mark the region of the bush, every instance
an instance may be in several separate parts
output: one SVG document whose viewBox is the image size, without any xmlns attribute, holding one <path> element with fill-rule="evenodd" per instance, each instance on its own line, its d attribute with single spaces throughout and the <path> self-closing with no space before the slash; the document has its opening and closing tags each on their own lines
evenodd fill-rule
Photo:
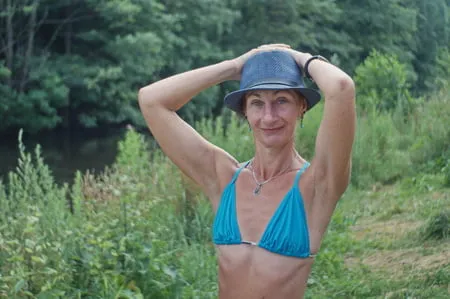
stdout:
<svg viewBox="0 0 450 299">
<path fill-rule="evenodd" d="M 446 211 L 443 211 L 437 214 L 431 216 L 426 224 L 422 230 L 422 237 L 424 240 L 435 239 L 446 239 L 450 237 L 450 210 Z"/>
<path fill-rule="evenodd" d="M 209 283 L 216 278 L 216 266 L 211 261 L 214 257 L 214 250 L 204 244 L 205 234 L 200 232 L 209 231 L 211 212 L 205 201 L 195 207 L 194 216 L 191 224 L 193 233 L 189 236 L 195 244 L 189 245 L 183 232 L 183 223 L 175 210 L 183 192 L 180 175 L 167 160 L 159 154 L 155 154 L 149 163 L 145 143 L 139 134 L 131 129 L 121 144 L 116 165 L 99 176 L 77 174 L 70 192 L 66 186 L 60 187 L 56 185 L 37 148 L 34 160 L 20 144 L 21 157 L 17 172 L 10 173 L 8 181 L 0 187 L 0 297 L 61 297 L 76 298 L 80 297 L 97 298 L 169 298 L 187 296 L 206 298 L 214 298 L 217 290 L 216 285 Z M 207 262 L 201 269 L 196 268 L 196 273 L 205 279 L 199 280 L 192 272 L 181 270 L 191 266 L 194 257 Z M 72 201 L 72 211 L 66 201 L 66 194 Z"/>
<path fill-rule="evenodd" d="M 448 95 L 448 91 L 450 88 L 450 47 L 445 48 L 440 48 L 437 55 L 436 60 L 436 73 L 434 85 L 437 90 L 446 90 L 446 94 Z"/>
<path fill-rule="evenodd" d="M 420 106 L 411 116 L 411 124 L 413 131 L 414 141 L 409 150 L 411 154 L 412 162 L 421 170 L 426 170 L 434 172 L 439 172 L 444 169 L 449 164 L 450 154 L 450 95 L 443 90 L 435 94 L 432 99 Z"/>
<path fill-rule="evenodd" d="M 39 146 L 32 155 L 27 153 L 19 138 L 20 161 L 18 169 L 10 174 L 5 182 L 0 183 L 0 297 L 15 298 L 33 297 L 48 298 L 215 298 L 217 294 L 217 274 L 215 250 L 210 241 L 211 226 L 213 217 L 210 204 L 196 189 L 191 189 L 189 183 L 168 159 L 157 148 L 150 151 L 146 140 L 131 128 L 119 145 L 119 151 L 115 164 L 100 175 L 77 173 L 71 188 L 56 185 L 51 172 L 42 159 Z M 430 159 L 435 161 L 432 167 L 423 167 L 422 171 L 448 171 L 448 96 L 442 95 L 441 99 L 433 99 L 419 106 L 406 119 L 396 120 L 397 113 L 371 109 L 358 119 L 357 136 L 354 147 L 352 184 L 363 189 L 378 183 L 388 183 L 417 170 L 418 164 L 427 164 Z M 329 294 L 330 290 L 338 289 L 346 294 L 354 294 L 354 284 L 345 284 L 346 279 L 359 277 L 361 273 L 351 272 L 341 275 L 345 268 L 343 256 L 355 242 L 347 231 L 354 218 L 346 218 L 339 208 L 334 215 L 310 279 L 308 292 Z M 250 159 L 253 154 L 253 142 L 251 133 L 245 121 L 225 115 L 215 120 L 204 120 L 196 125 L 201 134 L 242 161 Z M 306 114 L 304 128 L 297 128 L 297 148 L 306 159 L 312 159 L 317 129 L 321 119 L 323 104 Z M 423 232 L 425 238 L 448 238 L 448 212 L 431 217 Z M 368 295 L 374 288 L 358 291 L 363 296 Z M 437 166 L 440 160 L 446 160 L 441 169 Z"/>
<path fill-rule="evenodd" d="M 67 186 L 57 186 L 49 169 L 41 157 L 40 146 L 36 147 L 34 157 L 26 152 L 21 140 L 22 131 L 19 135 L 19 148 L 20 154 L 19 165 L 16 171 L 9 174 L 5 187 L 0 186 L 0 197 L 2 210 L 0 214 L 0 274 L 0 294 L 9 297 L 23 297 L 32 294 L 47 293 L 50 289 L 55 295 L 65 291 L 60 286 L 61 282 L 70 278 L 70 272 L 65 261 L 61 258 L 64 254 L 63 245 L 69 235 L 70 225 L 68 221 L 70 214 L 66 200 Z"/>
<path fill-rule="evenodd" d="M 237 159 L 238 161 L 243 162 L 249 160 L 254 154 L 254 147 L 253 138 L 249 127 L 245 120 L 235 115 L 225 114 L 214 119 L 203 119 L 199 122 L 195 126 L 199 133 L 210 142 L 225 150 Z"/>
<path fill-rule="evenodd" d="M 355 80 L 357 88 L 357 103 L 359 108 L 363 111 L 369 111 L 374 108 L 380 111 L 392 111 L 399 107 L 406 113 L 411 109 L 416 100 L 412 98 L 409 92 L 410 84 L 412 76 L 407 72 L 407 66 L 399 62 L 396 56 L 380 53 L 375 50 L 373 50 L 365 61 L 355 69 Z"/>
<path fill-rule="evenodd" d="M 32 68 L 28 84 L 34 88 L 22 92 L 18 92 L 5 86 L 0 87 L 0 112 L 2 116 L 2 121 L 0 124 L 0 131 L 6 131 L 12 128 L 22 127 L 28 132 L 35 133 L 44 129 L 53 129 L 63 121 L 58 112 L 59 109 L 67 105 L 69 90 L 58 73 L 52 70 L 39 67 Z"/>
<path fill-rule="evenodd" d="M 367 188 L 377 183 L 388 183 L 408 173 L 410 164 L 408 152 L 400 150 L 400 143 L 402 140 L 402 135 L 397 129 L 390 114 L 381 112 L 374 109 L 366 116 L 358 119 L 356 138 L 353 150 L 353 161 L 351 182 L 357 187 L 362 188 Z"/>
</svg>

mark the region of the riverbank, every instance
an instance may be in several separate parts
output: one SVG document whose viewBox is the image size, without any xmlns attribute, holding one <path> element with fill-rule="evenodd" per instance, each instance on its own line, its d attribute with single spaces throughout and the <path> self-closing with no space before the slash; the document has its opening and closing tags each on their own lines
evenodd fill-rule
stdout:
<svg viewBox="0 0 450 299">
<path fill-rule="evenodd" d="M 22 141 L 28 151 L 32 151 L 39 144 L 42 149 L 42 157 L 53 173 L 55 178 L 58 183 L 72 183 L 76 171 L 101 173 L 107 167 L 112 165 L 117 155 L 117 145 L 119 140 L 123 139 L 126 131 L 125 128 L 104 128 L 91 130 L 83 129 L 70 131 L 68 130 L 59 130 L 43 132 L 33 135 L 23 134 Z M 1 137 L 0 150 L 0 178 L 6 178 L 9 171 L 13 171 L 18 165 L 19 152 L 18 131 L 17 134 L 9 134 Z"/>
</svg>

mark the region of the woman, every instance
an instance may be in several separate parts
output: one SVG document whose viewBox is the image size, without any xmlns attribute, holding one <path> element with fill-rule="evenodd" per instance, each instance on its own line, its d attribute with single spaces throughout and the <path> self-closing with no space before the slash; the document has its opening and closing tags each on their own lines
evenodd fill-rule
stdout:
<svg viewBox="0 0 450 299">
<path fill-rule="evenodd" d="M 338 68 L 329 63 L 322 57 L 296 51 L 283 44 L 271 44 L 254 49 L 237 58 L 176 75 L 142 88 L 139 93 L 139 105 L 153 135 L 167 156 L 186 174 L 200 186 L 209 199 L 216 214 L 213 230 L 213 240 L 217 247 L 219 270 L 219 297 L 223 299 L 252 298 L 301 298 L 305 291 L 307 279 L 321 241 L 337 202 L 348 185 L 351 165 L 351 152 L 355 128 L 355 93 L 353 80 Z M 225 104 L 247 119 L 253 134 L 255 146 L 255 156 L 248 162 L 240 163 L 230 154 L 208 142 L 178 116 L 175 112 L 206 88 L 233 79 L 241 79 L 241 89 L 226 96 Z M 304 113 L 321 98 L 316 91 L 303 87 L 301 68 L 317 83 L 325 98 L 323 118 L 317 135 L 314 159 L 309 164 L 295 149 L 294 137 L 298 120 L 302 122 Z"/>
</svg>

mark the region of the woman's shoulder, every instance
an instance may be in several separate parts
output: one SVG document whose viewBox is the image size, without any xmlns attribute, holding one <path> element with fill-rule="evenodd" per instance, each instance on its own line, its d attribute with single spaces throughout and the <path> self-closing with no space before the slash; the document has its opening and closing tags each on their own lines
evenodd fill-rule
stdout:
<svg viewBox="0 0 450 299">
<path fill-rule="evenodd" d="M 217 162 L 217 171 L 219 179 L 221 184 L 219 185 L 223 186 L 227 185 L 232 179 L 235 174 L 241 169 L 245 168 L 246 164 L 248 164 L 248 162 L 247 161 L 241 162 L 236 159 L 230 155 L 228 157 L 224 157 L 222 160 Z"/>
<path fill-rule="evenodd" d="M 230 155 L 222 156 L 220 159 L 216 160 L 215 170 L 216 174 L 216 181 L 214 184 L 213 191 L 209 194 L 207 194 L 215 207 L 220 200 L 221 195 L 228 184 L 232 181 L 233 177 L 236 173 L 242 167 L 243 163 L 238 162 L 235 158 Z"/>
</svg>

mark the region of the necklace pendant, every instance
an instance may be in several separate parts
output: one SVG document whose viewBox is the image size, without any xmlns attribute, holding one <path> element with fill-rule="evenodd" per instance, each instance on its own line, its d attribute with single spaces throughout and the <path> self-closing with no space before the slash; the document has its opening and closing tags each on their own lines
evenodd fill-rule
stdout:
<svg viewBox="0 0 450 299">
<path fill-rule="evenodd" d="M 254 189 L 253 193 L 254 195 L 258 195 L 260 194 L 262 185 L 259 185 L 259 183 L 255 189 Z"/>
</svg>

